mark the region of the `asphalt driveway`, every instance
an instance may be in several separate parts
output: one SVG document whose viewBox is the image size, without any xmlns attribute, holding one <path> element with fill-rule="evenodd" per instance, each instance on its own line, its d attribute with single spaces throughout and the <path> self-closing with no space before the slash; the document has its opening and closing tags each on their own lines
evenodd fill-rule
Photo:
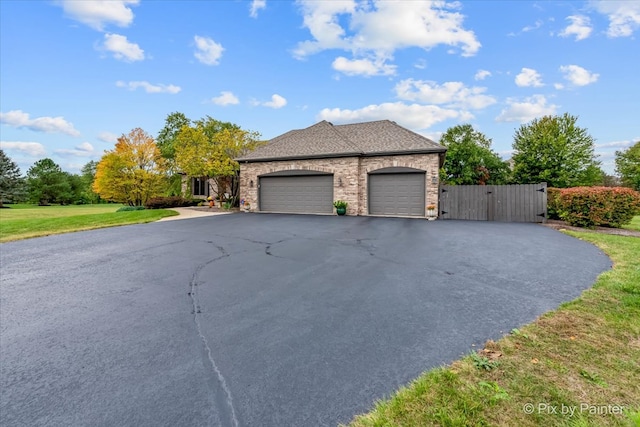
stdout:
<svg viewBox="0 0 640 427">
<path fill-rule="evenodd" d="M 346 422 L 425 370 L 449 362 L 493 339 L 576 297 L 593 283 L 597 275 L 611 266 L 610 260 L 593 246 L 539 225 L 356 217 L 236 214 L 106 229 L 0 244 L 0 421 L 2 425 L 147 426 L 325 426 Z"/>
</svg>

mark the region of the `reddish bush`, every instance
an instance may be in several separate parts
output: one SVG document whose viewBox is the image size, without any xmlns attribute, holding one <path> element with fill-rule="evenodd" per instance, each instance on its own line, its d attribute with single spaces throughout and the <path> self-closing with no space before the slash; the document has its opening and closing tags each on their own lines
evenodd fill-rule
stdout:
<svg viewBox="0 0 640 427">
<path fill-rule="evenodd" d="M 196 206 L 202 200 L 194 199 L 186 199 L 182 197 L 176 196 L 170 197 L 160 197 L 149 199 L 145 205 L 146 209 L 160 209 L 176 207 Z"/>
<path fill-rule="evenodd" d="M 604 226 L 618 228 L 630 222 L 634 216 L 640 213 L 640 193 L 629 188 L 619 187 L 573 187 L 575 188 L 560 189 L 558 194 L 554 199 L 555 207 L 560 218 L 575 226 L 587 227 Z"/>
</svg>

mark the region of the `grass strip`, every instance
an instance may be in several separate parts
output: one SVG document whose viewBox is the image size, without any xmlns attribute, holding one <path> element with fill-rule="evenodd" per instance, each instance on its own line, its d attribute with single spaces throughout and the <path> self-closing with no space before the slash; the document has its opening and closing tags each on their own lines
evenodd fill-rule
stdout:
<svg viewBox="0 0 640 427">
<path fill-rule="evenodd" d="M 35 237 L 101 228 L 124 225 L 153 222 L 164 217 L 177 215 L 177 212 L 168 210 L 144 210 L 140 211 L 118 212 L 61 216 L 50 218 L 42 218 L 38 217 L 6 219 L 0 220 L 0 242 L 5 242 Z"/>
<path fill-rule="evenodd" d="M 640 214 L 639 216 L 635 216 L 632 220 L 630 224 L 625 225 L 621 228 L 623 228 L 631 230 L 640 231 Z"/>
<path fill-rule="evenodd" d="M 371 412 L 357 417 L 351 422 L 351 427 L 397 426 L 640 426 L 640 238 L 579 232 L 566 233 L 594 244 L 608 254 L 614 262 L 614 268 L 600 275 L 593 287 L 583 292 L 581 296 L 495 342 L 489 341 L 479 353 L 474 353 L 445 367 L 440 367 L 427 372 L 387 400 L 378 402 Z"/>
</svg>

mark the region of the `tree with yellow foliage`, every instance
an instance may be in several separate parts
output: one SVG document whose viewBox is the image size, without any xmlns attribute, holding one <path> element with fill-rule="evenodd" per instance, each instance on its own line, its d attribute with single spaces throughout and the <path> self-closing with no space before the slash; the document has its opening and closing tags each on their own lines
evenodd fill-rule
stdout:
<svg viewBox="0 0 640 427">
<path fill-rule="evenodd" d="M 259 133 L 244 130 L 235 124 L 219 121 L 207 116 L 206 118 L 194 122 L 194 126 L 183 126 L 176 138 L 174 143 L 176 164 L 180 170 L 190 176 L 213 178 L 216 182 L 219 193 L 228 191 L 231 196 L 231 204 L 237 203 L 238 189 L 239 163 L 233 159 L 240 157 L 256 147 L 259 143 Z"/>
<path fill-rule="evenodd" d="M 131 206 L 142 206 L 151 198 L 163 195 L 166 185 L 166 161 L 162 156 L 153 138 L 140 128 L 135 128 L 127 135 L 123 135 L 118 139 L 114 150 L 106 152 L 96 167 L 96 174 L 92 189 L 104 199 L 127 204 Z"/>
</svg>

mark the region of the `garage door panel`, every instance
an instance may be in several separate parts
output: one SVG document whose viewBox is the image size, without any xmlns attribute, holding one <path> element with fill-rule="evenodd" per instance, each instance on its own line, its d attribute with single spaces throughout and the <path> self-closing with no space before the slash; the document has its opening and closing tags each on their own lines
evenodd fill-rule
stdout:
<svg viewBox="0 0 640 427">
<path fill-rule="evenodd" d="M 369 175 L 369 213 L 374 215 L 425 216 L 425 173 L 403 173 L 401 174 L 373 174 Z"/>
<path fill-rule="evenodd" d="M 272 212 L 311 213 L 333 213 L 333 175 L 296 176 L 292 176 L 264 177 L 260 178 L 260 210 Z"/>
</svg>

